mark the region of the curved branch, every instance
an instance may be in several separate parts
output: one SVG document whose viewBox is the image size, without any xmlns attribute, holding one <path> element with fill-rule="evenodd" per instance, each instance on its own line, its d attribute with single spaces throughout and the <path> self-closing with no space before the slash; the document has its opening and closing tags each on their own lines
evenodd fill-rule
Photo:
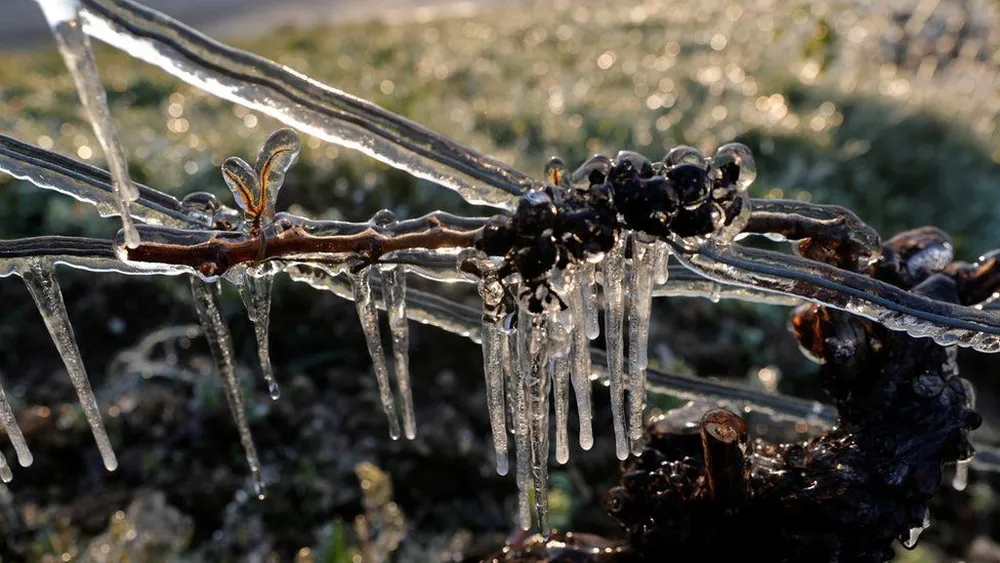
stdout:
<svg viewBox="0 0 1000 563">
<path fill-rule="evenodd" d="M 369 102 L 332 88 L 264 58 L 221 44 L 162 14 L 126 0 L 82 0 L 82 13 L 86 32 L 197 87 L 275 118 L 304 132 L 361 152 L 395 167 L 455 190 L 471 203 L 489 205 L 513 211 L 519 195 L 538 182 L 514 168 L 479 153 L 453 140 Z"/>
<path fill-rule="evenodd" d="M 102 217 L 118 216 L 118 209 L 109 173 L 101 169 L 20 141 L 0 133 L 0 170 L 20 179 L 26 180 L 41 188 L 54 190 L 71 196 L 80 201 L 96 206 Z M 140 194 L 140 199 L 130 204 L 131 215 L 147 224 L 174 227 L 197 226 L 198 224 L 181 211 L 181 204 L 176 198 L 143 185 L 136 184 Z"/>
</svg>

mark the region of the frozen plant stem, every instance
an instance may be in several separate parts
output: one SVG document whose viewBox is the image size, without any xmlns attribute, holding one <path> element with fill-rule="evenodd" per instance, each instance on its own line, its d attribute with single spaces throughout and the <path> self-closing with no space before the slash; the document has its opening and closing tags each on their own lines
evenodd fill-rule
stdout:
<svg viewBox="0 0 1000 563">
<path fill-rule="evenodd" d="M 269 275 L 254 277 L 247 273 L 238 288 L 254 330 L 258 353 L 262 374 L 268 387 L 270 397 L 275 401 L 280 397 L 280 388 L 274 376 L 269 350 L 269 326 L 273 277 Z"/>
<path fill-rule="evenodd" d="M 72 77 L 85 112 L 106 157 L 111 174 L 116 203 L 121 217 L 126 245 L 130 248 L 137 246 L 139 239 L 129 211 L 129 203 L 139 199 L 139 191 L 129 178 L 125 153 L 118 136 L 107 105 L 106 94 L 101 83 L 89 39 L 82 29 L 78 2 L 69 0 L 38 0 L 53 33 L 63 60 Z"/>
<path fill-rule="evenodd" d="M 111 472 L 117 468 L 118 463 L 103 424 L 99 407 L 90 385 L 63 299 L 61 291 L 51 265 L 43 262 L 41 258 L 30 258 L 18 272 L 29 291 L 44 321 L 50 335 L 64 363 L 93 434 L 106 468 Z"/>
<path fill-rule="evenodd" d="M 395 410 L 394 399 L 390 384 L 387 363 L 382 345 L 378 321 L 378 313 L 373 297 L 369 278 L 371 269 L 366 267 L 359 272 L 349 274 L 357 312 L 365 337 L 379 389 L 380 398 L 389 426 L 390 437 L 394 440 L 398 440 L 400 436 L 400 426 L 398 417 Z"/>
<path fill-rule="evenodd" d="M 402 398 L 403 432 L 405 437 L 410 440 L 416 438 L 416 426 L 409 370 L 409 347 L 408 324 L 406 305 L 406 269 L 402 266 L 397 265 L 382 268 L 382 296 L 388 316 L 391 334 L 397 387 Z"/>
<path fill-rule="evenodd" d="M 233 418 L 235 422 L 250 470 L 256 493 L 259 499 L 263 499 L 265 495 L 265 485 L 262 478 L 260 462 L 252 439 L 246 414 L 245 403 L 236 370 L 235 356 L 230 332 L 221 309 L 221 297 L 218 283 L 203 282 L 199 277 L 191 276 L 191 285 L 196 307 L 202 328 L 216 362 Z"/>
</svg>

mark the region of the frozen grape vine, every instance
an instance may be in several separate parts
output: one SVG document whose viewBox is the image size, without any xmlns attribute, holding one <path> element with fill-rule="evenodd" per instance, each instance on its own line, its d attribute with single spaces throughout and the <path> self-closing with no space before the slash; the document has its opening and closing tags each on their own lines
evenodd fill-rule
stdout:
<svg viewBox="0 0 1000 563">
<path fill-rule="evenodd" d="M 810 301 L 872 319 L 891 329 L 985 352 L 1000 352 L 1000 320 L 995 312 L 975 307 L 992 296 L 962 305 L 932 300 L 862 274 L 879 257 L 878 234 L 845 210 L 800 202 L 754 200 L 746 192 L 757 174 L 749 148 L 727 144 L 709 157 L 690 147 L 676 147 L 656 163 L 626 150 L 611 158 L 595 155 L 573 173 L 557 158 L 546 167 L 544 183 L 384 109 L 260 57 L 222 45 L 169 18 L 127 0 L 38 0 L 50 23 L 89 120 L 108 158 L 109 173 L 0 134 L 0 170 L 96 206 L 103 216 L 120 215 L 124 226 L 115 241 L 53 236 L 0 242 L 0 277 L 21 276 L 33 298 L 72 381 L 108 470 L 118 465 L 81 359 L 55 274 L 56 264 L 87 271 L 188 277 L 199 318 L 212 351 L 258 496 L 265 495 L 261 467 L 251 436 L 230 333 L 220 304 L 220 278 L 236 285 L 253 326 L 261 372 L 272 399 L 280 397 L 268 349 L 273 278 L 279 274 L 354 301 L 392 439 L 417 435 L 410 377 L 408 320 L 434 325 L 481 342 L 487 404 L 498 474 L 510 472 L 508 439 L 513 438 L 519 526 L 548 531 L 548 473 L 550 449 L 560 465 L 570 460 L 570 404 L 576 403 L 579 446 L 586 451 L 594 445 L 592 381 L 601 376 L 608 382 L 617 457 L 623 460 L 641 447 L 647 390 L 699 401 L 753 406 L 770 414 L 812 421 L 832 418 L 824 406 L 724 384 L 668 376 L 649 368 L 648 341 L 653 297 L 676 296 L 735 299 L 788 306 Z M 232 191 L 234 208 L 205 193 L 190 194 L 182 201 L 130 180 L 89 45 L 90 34 L 215 95 L 274 117 L 296 129 L 279 129 L 267 139 L 252 165 L 235 155 L 222 163 L 221 179 Z M 462 217 L 441 212 L 404 220 L 385 210 L 367 221 L 319 221 L 275 211 L 277 195 L 301 148 L 296 130 L 354 149 L 454 190 L 470 202 L 500 209 L 491 217 Z M 790 242 L 803 235 L 843 263 L 741 246 L 738 241 L 752 233 Z M 438 282 L 475 284 L 483 307 L 468 308 L 442 297 L 408 288 L 408 275 Z M 0 419 L 23 467 L 33 460 L 1 387 Z M 387 312 L 396 388 L 402 401 L 400 418 L 379 326 L 379 307 Z M 968 266 L 967 279 L 986 285 L 998 257 L 995 252 Z M 590 347 L 601 335 L 600 311 L 603 307 L 606 356 Z M 0 479 L 13 477 L 7 462 L 0 457 Z M 955 487 L 964 485 L 964 464 L 956 475 Z"/>
</svg>

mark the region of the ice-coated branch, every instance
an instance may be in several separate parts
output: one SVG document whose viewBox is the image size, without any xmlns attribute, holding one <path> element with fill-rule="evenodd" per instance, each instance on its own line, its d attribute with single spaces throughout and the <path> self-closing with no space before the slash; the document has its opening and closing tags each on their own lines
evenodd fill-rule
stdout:
<svg viewBox="0 0 1000 563">
<path fill-rule="evenodd" d="M 910 293 L 884 282 L 823 263 L 787 254 L 735 245 L 718 245 L 706 243 L 693 253 L 673 245 L 675 255 L 687 266 L 706 277 L 720 282 L 782 293 L 836 308 L 874 320 L 893 330 L 906 332 L 915 337 L 930 337 L 942 345 L 957 344 L 985 352 L 1000 352 L 1000 316 L 990 312 L 936 300 Z"/>
<path fill-rule="evenodd" d="M 358 150 L 383 162 L 457 191 L 469 202 L 513 210 L 521 193 L 538 182 L 519 171 L 369 102 L 320 83 L 293 70 L 258 56 L 221 44 L 162 14 L 126 0 L 82 0 L 81 5 L 85 32 L 208 92 L 275 118 L 301 131 L 339 145 Z"/>
<path fill-rule="evenodd" d="M 392 225 L 382 226 L 366 223 L 363 229 L 349 234 L 313 235 L 304 227 L 279 220 L 256 236 L 248 233 L 231 231 L 202 231 L 142 226 L 138 227 L 142 241 L 135 248 L 119 247 L 120 256 L 126 261 L 186 267 L 207 276 L 221 275 L 234 265 L 277 259 L 342 263 L 348 259 L 358 259 L 367 264 L 375 263 L 383 255 L 402 250 L 423 249 L 429 250 L 470 248 L 482 228 L 462 229 L 437 223 L 421 231 L 397 233 Z"/>
<path fill-rule="evenodd" d="M 14 138 L 0 133 L 0 171 L 5 172 L 16 178 L 24 179 L 41 188 L 60 192 L 96 207 L 101 216 L 115 216 L 120 213 L 109 173 L 101 169 L 41 148 L 25 143 Z M 174 227 L 198 226 L 199 225 L 182 211 L 180 202 L 174 197 L 140 184 L 135 184 L 140 198 L 129 203 L 130 213 L 134 218 L 147 224 Z"/>
</svg>

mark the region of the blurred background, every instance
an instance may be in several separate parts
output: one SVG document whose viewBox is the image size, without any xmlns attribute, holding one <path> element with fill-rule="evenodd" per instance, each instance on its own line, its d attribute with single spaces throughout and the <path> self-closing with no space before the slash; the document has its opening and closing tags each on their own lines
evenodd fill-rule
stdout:
<svg viewBox="0 0 1000 563">
<path fill-rule="evenodd" d="M 730 140 L 745 142 L 756 154 L 759 175 L 751 195 L 845 205 L 887 236 L 904 229 L 933 223 L 951 234 L 958 258 L 970 261 L 1000 244 L 1000 3 L 995 0 L 795 1 L 776 0 L 564 1 L 149 0 L 148 4 L 212 35 L 367 99 L 539 176 L 552 154 L 575 166 L 593 153 L 633 149 L 655 160 L 681 142 L 709 151 Z M 105 473 L 68 378 L 24 287 L 15 279 L 0 280 L 0 375 L 36 459 L 0 491 L 0 557 L 4 561 L 360 561 L 364 557 L 406 561 L 473 561 L 499 547 L 514 531 L 515 480 L 495 475 L 478 347 L 463 338 L 423 326 L 410 327 L 418 436 L 415 441 L 390 441 L 353 304 L 279 277 L 272 306 L 272 352 L 284 395 L 272 402 L 257 372 L 253 332 L 234 290 L 225 293 L 254 433 L 270 489 L 267 501 L 253 499 L 244 458 L 183 280 L 131 278 L 60 271 L 66 302 L 121 465 L 115 473 Z M 229 201 L 217 166 L 230 154 L 251 159 L 277 122 L 207 95 L 121 53 L 97 45 L 97 60 L 135 180 L 175 195 L 208 190 Z M 679 297 L 655 302 L 650 345 L 652 365 L 680 374 L 734 379 L 820 400 L 815 366 L 802 357 L 787 330 L 787 309 Z M 104 161 L 36 5 L 30 0 L 5 0 L 0 7 L 0 132 L 102 167 Z M 408 218 L 436 209 L 482 215 L 450 192 L 343 149 L 304 136 L 304 150 L 285 182 L 277 207 L 318 218 L 363 220 L 382 207 Z M 973 471 L 963 492 L 945 486 L 931 508 L 932 525 L 915 551 L 900 550 L 900 561 L 1000 561 L 997 476 Z M 602 495 L 619 477 L 606 407 L 595 421 L 598 442 L 589 453 L 573 449 L 568 465 L 551 467 L 554 526 L 615 537 L 617 529 L 603 509 Z M 93 208 L 0 175 L 0 238 L 53 234 L 110 237 L 120 225 L 99 218 Z M 986 423 L 977 438 L 997 443 L 999 358 L 962 352 L 963 375 L 975 382 Z M 469 296 L 458 287 L 430 287 L 460 300 Z M 670 397 L 649 397 L 653 409 L 677 404 Z"/>
</svg>

